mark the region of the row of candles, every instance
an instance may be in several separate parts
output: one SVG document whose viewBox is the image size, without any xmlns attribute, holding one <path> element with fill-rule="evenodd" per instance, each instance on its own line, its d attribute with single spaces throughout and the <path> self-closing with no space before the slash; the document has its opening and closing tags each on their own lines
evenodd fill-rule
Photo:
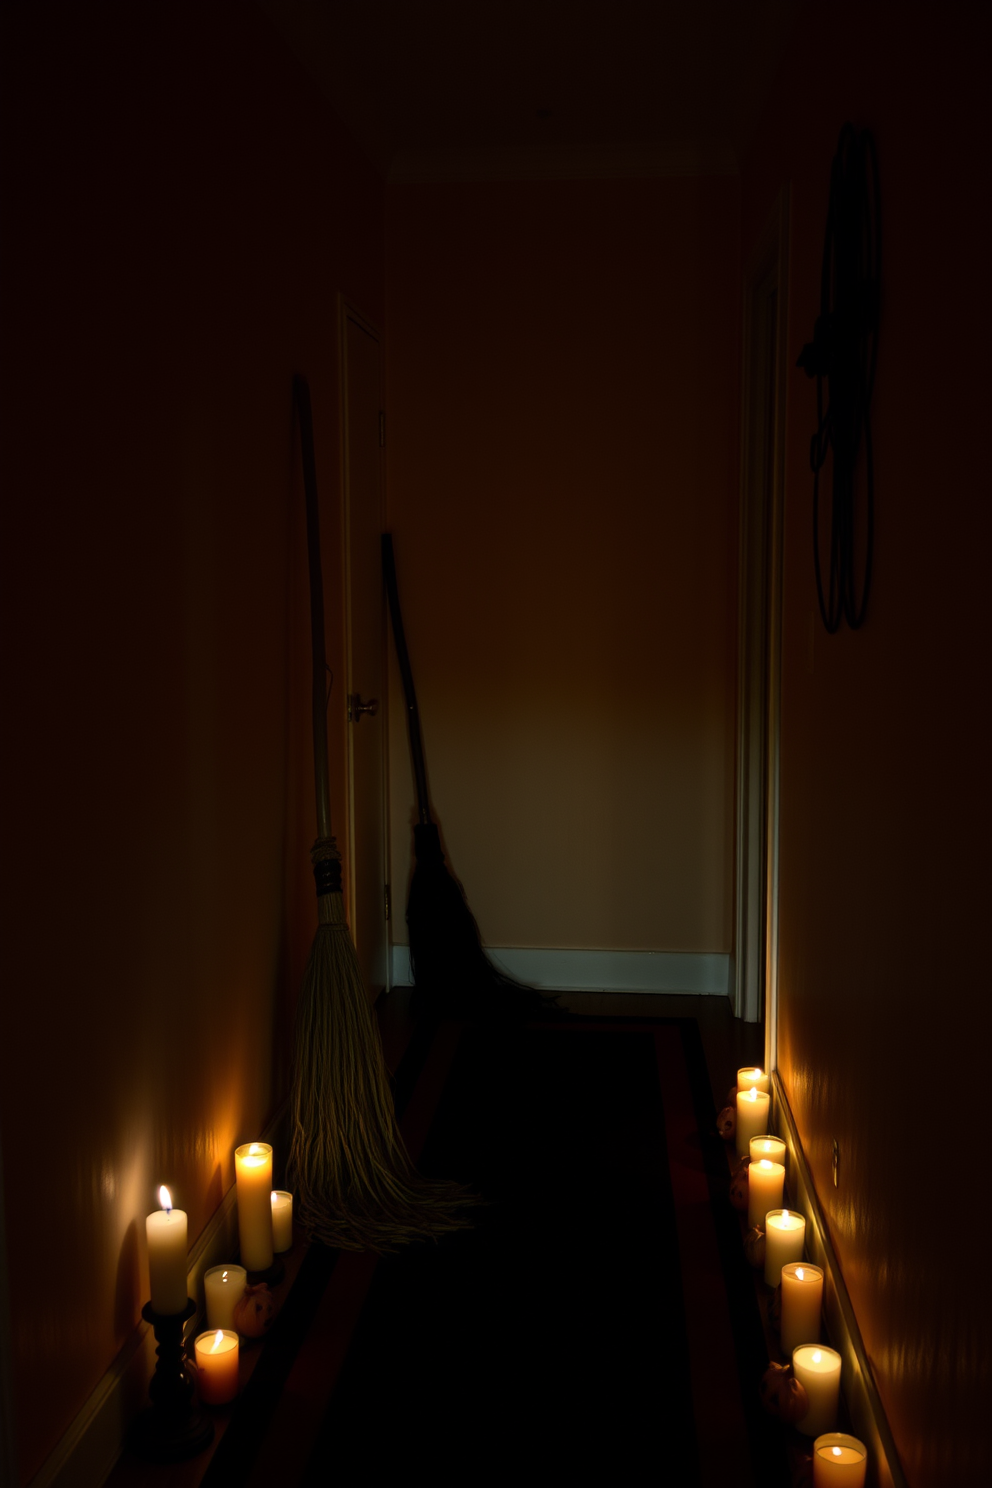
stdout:
<svg viewBox="0 0 992 1488">
<path fill-rule="evenodd" d="M 768 1133 L 771 1100 L 769 1077 L 762 1069 L 740 1068 L 736 1096 L 736 1149 L 738 1158 L 747 1158 L 748 1227 L 765 1231 L 764 1281 L 771 1288 L 781 1287 L 780 1337 L 782 1353 L 791 1360 L 793 1374 L 806 1391 L 809 1407 L 796 1424 L 800 1431 L 813 1438 L 813 1488 L 864 1488 L 868 1450 L 857 1438 L 835 1430 L 839 1401 L 842 1363 L 840 1353 L 820 1343 L 824 1276 L 823 1269 L 804 1260 L 806 1221 L 802 1215 L 783 1207 L 786 1149 L 785 1141 Z"/>
<path fill-rule="evenodd" d="M 239 1378 L 239 1335 L 235 1327 L 235 1311 L 246 1290 L 249 1272 L 265 1272 L 273 1265 L 274 1255 L 292 1249 L 293 1196 L 288 1192 L 272 1189 L 273 1149 L 268 1143 L 252 1142 L 235 1149 L 236 1188 L 241 1264 L 216 1265 L 204 1274 L 204 1287 L 208 1330 L 194 1338 L 194 1350 L 201 1400 L 211 1404 L 225 1404 L 237 1395 Z M 187 1305 L 187 1214 L 173 1207 L 170 1192 L 164 1185 L 159 1191 L 160 1209 L 146 1217 L 146 1228 L 152 1311 L 165 1316 L 183 1313 Z"/>
</svg>

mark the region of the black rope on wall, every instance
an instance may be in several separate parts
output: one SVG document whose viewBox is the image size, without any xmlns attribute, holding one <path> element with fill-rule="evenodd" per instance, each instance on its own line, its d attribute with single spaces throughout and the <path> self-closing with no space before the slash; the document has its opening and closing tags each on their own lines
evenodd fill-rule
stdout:
<svg viewBox="0 0 992 1488">
<path fill-rule="evenodd" d="M 817 380 L 817 429 L 811 440 L 810 463 L 814 475 L 813 537 L 816 584 L 821 617 L 828 633 L 836 633 L 842 618 L 855 630 L 864 622 L 871 583 L 874 540 L 874 476 L 870 408 L 877 358 L 880 282 L 880 203 L 877 158 L 873 138 L 868 130 L 857 131 L 849 122 L 843 126 L 832 166 L 821 280 L 821 306 L 812 341 L 804 347 L 797 364 Z M 833 452 L 829 576 L 824 587 L 820 532 L 820 475 L 829 450 Z M 865 558 L 860 587 L 856 578 L 856 468 L 863 433 L 866 459 Z"/>
</svg>

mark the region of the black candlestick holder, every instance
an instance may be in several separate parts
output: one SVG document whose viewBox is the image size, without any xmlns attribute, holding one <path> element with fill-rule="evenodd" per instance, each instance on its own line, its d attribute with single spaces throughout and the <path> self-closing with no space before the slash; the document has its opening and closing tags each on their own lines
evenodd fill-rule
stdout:
<svg viewBox="0 0 992 1488">
<path fill-rule="evenodd" d="M 147 1460 L 159 1462 L 175 1462 L 195 1455 L 210 1445 L 214 1435 L 214 1424 L 194 1407 L 195 1388 L 184 1352 L 185 1323 L 196 1313 L 196 1303 L 190 1297 L 183 1312 L 166 1315 L 155 1312 L 149 1301 L 142 1310 L 142 1316 L 153 1328 L 157 1344 L 156 1368 L 149 1387 L 151 1403 L 135 1420 L 128 1434 L 128 1444 L 133 1451 Z"/>
</svg>

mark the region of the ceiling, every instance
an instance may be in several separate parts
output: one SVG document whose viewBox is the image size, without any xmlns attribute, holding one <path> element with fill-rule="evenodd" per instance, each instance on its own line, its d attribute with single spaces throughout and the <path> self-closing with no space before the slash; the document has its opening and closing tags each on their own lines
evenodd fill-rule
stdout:
<svg viewBox="0 0 992 1488">
<path fill-rule="evenodd" d="M 390 180 L 735 172 L 756 123 L 801 0 L 256 0 L 378 168 Z"/>
</svg>

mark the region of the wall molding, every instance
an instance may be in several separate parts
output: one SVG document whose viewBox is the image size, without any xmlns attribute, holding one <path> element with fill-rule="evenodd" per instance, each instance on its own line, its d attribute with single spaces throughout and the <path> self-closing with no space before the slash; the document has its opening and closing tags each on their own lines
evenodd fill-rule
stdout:
<svg viewBox="0 0 992 1488">
<path fill-rule="evenodd" d="M 29 1488 L 101 1488 L 122 1452 L 125 1434 L 132 1420 L 148 1402 L 147 1390 L 155 1365 L 155 1341 L 152 1329 L 142 1320 L 132 1334 L 36 1475 L 30 1481 Z M 235 1259 L 238 1253 L 236 1186 L 232 1184 L 189 1252 L 187 1294 L 197 1302 L 197 1312 L 184 1329 L 187 1340 L 198 1331 L 204 1312 L 203 1275 L 210 1267 Z M 284 1151 L 288 1106 L 283 1105 L 265 1130 L 262 1139 Z"/>
<path fill-rule="evenodd" d="M 519 981 L 542 990 L 630 992 L 728 996 L 731 986 L 732 967 L 730 954 L 552 948 L 485 947 L 487 953 L 497 966 Z M 408 945 L 392 945 L 392 987 L 412 984 Z"/>
<path fill-rule="evenodd" d="M 778 1071 L 772 1073 L 774 1131 L 787 1142 L 790 1203 L 806 1217 L 806 1246 L 810 1259 L 824 1270 L 824 1317 L 830 1342 L 842 1356 L 842 1387 L 855 1433 L 870 1449 L 868 1483 L 878 1488 L 908 1488 L 849 1294 L 837 1258 L 789 1103 Z"/>
</svg>

